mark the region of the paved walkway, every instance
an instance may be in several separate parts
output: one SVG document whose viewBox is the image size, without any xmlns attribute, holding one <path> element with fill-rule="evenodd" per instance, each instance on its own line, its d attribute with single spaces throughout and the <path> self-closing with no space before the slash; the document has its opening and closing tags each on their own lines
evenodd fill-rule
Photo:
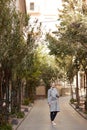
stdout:
<svg viewBox="0 0 87 130">
<path fill-rule="evenodd" d="M 18 130 L 87 130 L 87 120 L 86 120 L 73 109 L 69 104 L 69 97 L 61 97 L 60 100 L 60 106 L 61 112 L 57 114 L 56 121 L 55 119 L 57 125 L 55 127 L 51 125 L 49 115 L 49 108 L 47 102 L 47 100 L 37 100 L 34 105 L 32 109 L 26 118 L 22 123 L 17 129 Z"/>
</svg>

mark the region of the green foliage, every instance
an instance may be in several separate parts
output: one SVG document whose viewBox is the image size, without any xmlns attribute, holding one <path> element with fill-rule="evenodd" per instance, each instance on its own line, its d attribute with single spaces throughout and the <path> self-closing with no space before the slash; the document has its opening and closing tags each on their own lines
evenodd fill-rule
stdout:
<svg viewBox="0 0 87 130">
<path fill-rule="evenodd" d="M 24 118 L 25 115 L 24 112 L 20 111 L 21 112 L 16 113 L 17 118 Z"/>
<path fill-rule="evenodd" d="M 70 103 L 73 104 L 75 104 L 73 103 L 77 101 L 77 100 L 73 98 L 71 100 L 70 98 Z"/>
<path fill-rule="evenodd" d="M 13 70 L 17 68 L 21 62 L 25 55 L 26 51 L 26 47 L 23 36 L 22 25 L 24 21 L 21 13 L 17 12 L 15 8 L 15 4 L 14 4 L 13 0 L 8 0 L 4 2 L 2 1 L 1 0 L 1 4 L 0 8 L 1 10 L 0 26 L 1 30 L 0 28 L 0 61 L 3 67 L 6 68 L 8 65 L 8 67 L 13 69 Z M 21 18 L 22 16 L 22 20 L 21 22 Z"/>
<path fill-rule="evenodd" d="M 38 69 L 40 72 L 40 79 L 42 79 L 46 86 L 49 86 L 52 79 L 55 78 L 56 80 L 57 77 L 58 69 L 56 65 L 56 61 L 54 56 L 49 55 L 49 51 L 46 45 L 40 45 L 37 49 L 36 56 L 35 54 L 35 59 L 37 59 L 37 63 L 36 61 L 37 64 L 36 64 L 38 68 Z"/>
<path fill-rule="evenodd" d="M 23 105 L 27 105 L 28 106 L 30 102 L 29 98 L 25 98 L 23 102 Z"/>
<path fill-rule="evenodd" d="M 87 114 L 87 111 L 83 112 L 86 114 Z"/>
<path fill-rule="evenodd" d="M 0 32 L 0 61 L 2 73 L 3 73 L 2 76 L 0 75 L 2 78 L 0 81 L 3 80 L 3 77 L 6 77 L 6 80 L 8 83 L 5 84 L 9 87 L 9 81 L 17 79 L 17 77 L 21 79 L 23 76 L 22 72 L 22 68 L 21 66 L 24 58 L 27 53 L 27 46 L 24 37 L 23 26 L 25 23 L 25 18 L 24 14 L 21 13 L 16 10 L 15 1 L 16 0 L 0 0 Z M 20 109 L 20 102 L 19 100 L 17 104 L 18 106 L 14 108 L 12 109 L 16 109 L 12 111 L 17 112 L 19 108 Z M 17 94 L 19 94 L 18 90 L 16 90 Z M 11 87 L 13 88 L 14 86 L 16 87 L 15 85 Z M 18 87 L 17 89 L 19 89 L 19 85 Z M 15 98 L 17 98 L 16 96 Z M 7 80 L 8 78 L 8 81 Z M 13 99 L 14 101 L 14 98 Z"/>
<path fill-rule="evenodd" d="M 7 125 L 2 125 L 0 126 L 0 130 L 12 130 L 12 126 L 9 124 L 5 124 Z"/>
<path fill-rule="evenodd" d="M 86 15 L 87 8 L 83 9 L 84 5 L 86 5 L 85 1 L 69 0 L 64 0 L 63 3 L 63 7 L 60 11 L 59 9 L 59 17 L 60 25 L 58 25 L 58 33 L 56 33 L 56 37 L 51 36 L 53 35 L 47 34 L 47 37 L 46 37 L 49 42 L 49 44 L 48 46 L 51 51 L 50 52 L 51 55 L 55 55 L 58 63 L 58 65 L 60 68 L 60 70 L 64 70 L 64 75 L 65 73 L 69 81 L 72 82 L 74 76 L 77 72 L 79 70 L 84 68 L 84 70 L 85 70 L 87 62 L 86 63 L 87 51 L 87 17 L 87 13 Z M 77 71 L 77 66 L 78 66 L 78 70 Z M 72 59 L 75 58 L 75 60 Z M 76 64 L 78 64 L 79 61 L 79 65 Z M 62 72 L 61 74 L 63 74 Z"/>
</svg>

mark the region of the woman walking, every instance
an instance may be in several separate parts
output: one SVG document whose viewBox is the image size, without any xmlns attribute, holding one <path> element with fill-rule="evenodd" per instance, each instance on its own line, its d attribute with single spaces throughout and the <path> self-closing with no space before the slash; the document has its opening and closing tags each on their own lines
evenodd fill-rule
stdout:
<svg viewBox="0 0 87 130">
<path fill-rule="evenodd" d="M 50 110 L 50 117 L 52 125 L 56 125 L 56 122 L 55 124 L 54 120 L 57 114 L 60 110 L 58 101 L 59 95 L 59 94 L 56 88 L 54 83 L 53 82 L 51 87 L 48 91 L 48 103 Z"/>
</svg>

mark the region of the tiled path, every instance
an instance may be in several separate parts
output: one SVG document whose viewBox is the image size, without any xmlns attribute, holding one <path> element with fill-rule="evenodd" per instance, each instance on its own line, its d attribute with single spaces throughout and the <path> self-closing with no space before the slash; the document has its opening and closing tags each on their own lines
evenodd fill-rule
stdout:
<svg viewBox="0 0 87 130">
<path fill-rule="evenodd" d="M 46 99 L 42 100 L 37 100 L 34 105 L 32 109 L 26 118 L 22 123 L 17 129 L 18 130 L 87 130 L 87 120 L 86 120 L 75 111 L 69 104 L 69 97 L 60 97 L 60 106 L 61 112 L 59 113 L 58 114 L 55 120 L 55 121 L 57 125 L 55 127 L 51 125 L 49 115 L 49 108 L 47 102 L 47 100 Z"/>
</svg>

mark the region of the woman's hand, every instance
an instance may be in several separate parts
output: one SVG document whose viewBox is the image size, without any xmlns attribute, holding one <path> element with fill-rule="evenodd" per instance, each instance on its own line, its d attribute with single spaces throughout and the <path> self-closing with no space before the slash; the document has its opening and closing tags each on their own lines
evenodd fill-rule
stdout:
<svg viewBox="0 0 87 130">
<path fill-rule="evenodd" d="M 48 103 L 48 104 L 50 108 L 50 103 Z"/>
<path fill-rule="evenodd" d="M 60 96 L 56 95 L 57 98 L 60 98 L 58 97 Z"/>
</svg>

